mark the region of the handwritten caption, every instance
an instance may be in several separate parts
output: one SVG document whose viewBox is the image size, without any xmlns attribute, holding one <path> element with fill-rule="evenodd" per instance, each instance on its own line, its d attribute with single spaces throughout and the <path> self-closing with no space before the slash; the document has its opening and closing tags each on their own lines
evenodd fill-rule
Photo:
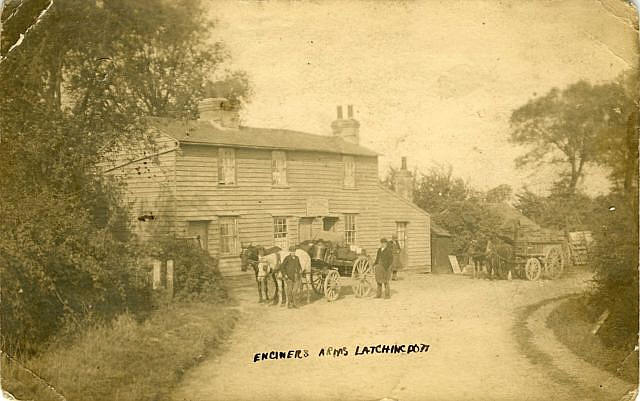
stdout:
<svg viewBox="0 0 640 401">
<path fill-rule="evenodd" d="M 325 347 L 320 349 L 317 353 L 312 354 L 309 350 L 303 349 L 299 349 L 283 351 L 274 351 L 255 353 L 253 357 L 253 362 L 256 363 L 260 361 L 272 360 L 295 359 L 304 359 L 314 355 L 318 357 L 332 357 L 336 358 L 341 357 L 358 356 L 380 354 L 402 354 L 406 355 L 416 353 L 424 353 L 429 351 L 430 345 L 422 343 L 415 343 L 413 344 L 396 344 L 358 345 L 352 350 L 345 346 L 339 347 Z"/>
</svg>

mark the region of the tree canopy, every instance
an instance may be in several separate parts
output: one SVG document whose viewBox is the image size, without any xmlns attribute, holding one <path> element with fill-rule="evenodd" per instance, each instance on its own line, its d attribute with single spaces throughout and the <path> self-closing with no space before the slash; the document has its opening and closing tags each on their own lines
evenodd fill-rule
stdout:
<svg viewBox="0 0 640 401">
<path fill-rule="evenodd" d="M 527 146 L 530 150 L 516 160 L 516 165 L 520 167 L 547 164 L 560 166 L 558 181 L 569 193 L 574 193 L 579 180 L 584 176 L 585 167 L 590 164 L 603 163 L 603 145 L 609 142 L 603 139 L 611 136 L 624 138 L 626 133 L 630 116 L 637 107 L 634 103 L 633 99 L 619 82 L 593 85 L 585 81 L 579 81 L 562 90 L 554 88 L 543 96 L 531 100 L 513 112 L 510 120 L 512 129 L 510 139 L 513 143 Z"/>
<path fill-rule="evenodd" d="M 1 14 L 2 26 L 0 57 L 0 270 L 2 285 L 2 334 L 4 346 L 34 348 L 68 320 L 89 316 L 107 317 L 128 308 L 135 308 L 144 288 L 135 281 L 138 252 L 127 226 L 127 211 L 120 206 L 119 187 L 95 171 L 95 166 L 102 154 L 131 141 L 149 143 L 146 137 L 147 116 L 187 118 L 197 114 L 196 105 L 209 86 L 241 103 L 250 95 L 247 78 L 242 72 L 228 70 L 225 66 L 229 56 L 222 44 L 209 41 L 215 24 L 208 19 L 198 0 L 55 0 L 7 2 Z"/>
</svg>

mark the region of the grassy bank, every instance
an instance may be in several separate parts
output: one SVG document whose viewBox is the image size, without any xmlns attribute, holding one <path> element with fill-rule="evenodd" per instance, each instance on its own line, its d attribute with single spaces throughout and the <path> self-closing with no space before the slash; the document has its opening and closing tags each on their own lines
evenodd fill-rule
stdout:
<svg viewBox="0 0 640 401">
<path fill-rule="evenodd" d="M 590 333 L 596 323 L 583 298 L 577 297 L 564 301 L 549 315 L 547 323 L 559 340 L 575 353 L 588 362 L 600 368 L 608 371 L 632 383 L 637 383 L 638 372 L 637 353 L 630 349 L 619 348 L 604 345 L 599 337 Z"/>
<path fill-rule="evenodd" d="M 60 394 L 70 401 L 94 401 L 113 400 L 124 401 L 165 399 L 185 371 L 200 361 L 209 353 L 216 352 L 222 340 L 232 329 L 237 319 L 237 311 L 219 305 L 206 303 L 186 303 L 173 305 L 157 312 L 143 323 L 137 323 L 131 316 L 122 315 L 109 326 L 89 329 L 70 344 L 57 344 L 37 357 L 25 362 L 25 366 L 42 378 L 46 383 L 37 379 L 17 363 L 4 358 L 2 362 L 2 387 L 22 400 L 61 400 Z"/>
</svg>

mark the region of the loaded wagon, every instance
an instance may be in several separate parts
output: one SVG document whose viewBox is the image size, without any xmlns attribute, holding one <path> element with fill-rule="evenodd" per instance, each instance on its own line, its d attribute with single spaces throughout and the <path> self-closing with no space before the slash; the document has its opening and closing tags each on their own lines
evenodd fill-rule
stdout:
<svg viewBox="0 0 640 401">
<path fill-rule="evenodd" d="M 341 287 L 346 284 L 351 286 L 356 297 L 367 297 L 371 292 L 375 283 L 375 275 L 373 263 L 364 249 L 351 245 L 343 245 L 327 241 L 318 240 L 304 242 L 299 246 L 310 255 L 311 261 L 310 284 L 316 294 L 323 296 L 329 301 L 334 301 L 338 299 Z"/>
<path fill-rule="evenodd" d="M 495 268 L 499 275 L 504 274 L 505 271 L 514 272 L 516 276 L 529 280 L 537 280 L 543 277 L 551 279 L 555 279 L 561 276 L 568 260 L 568 242 L 562 233 L 556 231 L 541 229 L 534 231 L 523 232 L 516 227 L 512 236 L 499 236 L 503 242 L 490 251 L 488 257 L 491 268 Z"/>
<path fill-rule="evenodd" d="M 529 280 L 537 280 L 543 276 L 551 279 L 555 279 L 561 276 L 564 270 L 565 259 L 564 252 L 565 243 L 561 242 L 549 240 L 517 240 L 514 245 L 514 251 L 516 270 L 522 276 Z"/>
</svg>

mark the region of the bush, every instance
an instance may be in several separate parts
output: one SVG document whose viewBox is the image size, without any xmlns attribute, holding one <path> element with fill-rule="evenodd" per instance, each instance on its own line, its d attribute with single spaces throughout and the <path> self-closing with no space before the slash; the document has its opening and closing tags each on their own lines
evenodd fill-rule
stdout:
<svg viewBox="0 0 640 401">
<path fill-rule="evenodd" d="M 13 216 L 11 225 L 6 220 L 0 231 L 0 259 L 1 301 L 2 348 L 11 354 L 22 353 L 32 354 L 40 350 L 53 334 L 65 326 L 81 327 L 85 322 L 108 320 L 126 311 L 136 314 L 150 309 L 150 290 L 135 277 L 139 274 L 136 264 L 139 248 L 126 234 L 126 212 L 119 207 L 115 196 L 108 195 L 107 184 L 97 181 L 86 185 L 93 185 L 86 199 L 61 199 L 51 192 L 42 192 L 35 198 L 18 202 L 7 202 L 1 216 Z"/>
<path fill-rule="evenodd" d="M 637 343 L 638 321 L 638 244 L 637 209 L 633 210 L 633 203 L 620 196 L 611 196 L 601 199 L 601 211 L 596 220 L 601 229 L 595 232 L 596 245 L 593 258 L 595 273 L 594 279 L 596 286 L 592 299 L 593 303 L 600 305 L 602 310 L 608 309 L 611 313 L 598 333 L 605 344 L 626 347 Z M 615 210 L 609 210 L 609 206 L 615 206 Z"/>
<path fill-rule="evenodd" d="M 174 297 L 178 300 L 196 300 L 214 302 L 223 302 L 229 298 L 217 265 L 217 259 L 212 257 L 193 242 L 170 235 L 156 235 L 152 240 L 151 256 L 162 261 L 174 260 Z"/>
</svg>

